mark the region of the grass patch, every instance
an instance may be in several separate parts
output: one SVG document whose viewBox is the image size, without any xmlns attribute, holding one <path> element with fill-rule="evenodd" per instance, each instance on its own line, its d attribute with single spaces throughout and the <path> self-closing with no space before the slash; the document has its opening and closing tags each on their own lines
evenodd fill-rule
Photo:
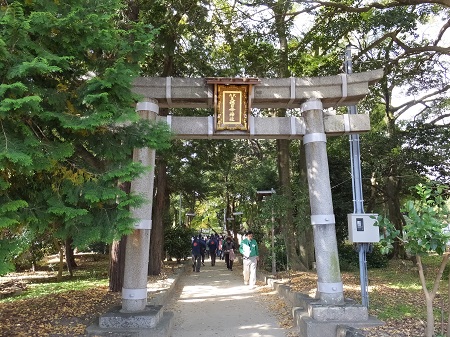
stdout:
<svg viewBox="0 0 450 337">
<path fill-rule="evenodd" d="M 3 299 L 0 300 L 0 303 L 5 303 L 28 299 L 37 298 L 48 295 L 73 291 L 82 291 L 96 287 L 101 287 L 108 286 L 108 279 L 102 279 L 98 280 L 94 279 L 88 280 L 72 280 L 55 283 L 51 282 L 47 283 L 36 283 L 30 284 L 25 292 L 16 296 Z"/>
<path fill-rule="evenodd" d="M 412 319 L 417 320 L 426 320 L 426 309 L 424 293 L 420 281 L 417 266 L 411 261 L 395 260 L 391 260 L 386 268 L 369 270 L 370 285 L 373 286 L 373 290 L 369 293 L 370 304 L 369 309 L 370 314 L 375 315 L 380 319 L 389 321 L 396 320 L 400 321 Z M 448 276 L 444 276 L 440 282 L 439 291 L 434 303 L 435 313 L 435 319 L 440 319 L 441 315 L 448 318 Z M 422 258 L 428 290 L 432 288 L 435 276 L 440 266 L 442 257 L 437 255 L 432 255 Z"/>
<path fill-rule="evenodd" d="M 384 320 L 390 319 L 392 320 L 405 318 L 412 317 L 417 318 L 422 317 L 423 314 L 420 309 L 416 307 L 409 304 L 398 303 L 398 304 L 384 306 L 383 310 L 381 310 L 377 315 L 379 319 Z"/>
<path fill-rule="evenodd" d="M 109 263 L 109 258 L 107 255 L 93 254 L 81 254 L 76 257 L 77 268 L 75 268 L 73 277 L 70 277 L 67 271 L 63 271 L 63 276 L 61 281 L 57 283 L 57 271 L 54 270 L 56 256 L 46 257 L 43 261 L 39 270 L 34 272 L 30 271 L 17 273 L 12 273 L 0 278 L 0 285 L 10 283 L 12 287 L 21 288 L 25 290 L 11 297 L 0 299 L 0 303 L 8 303 L 23 300 L 43 297 L 49 295 L 63 293 L 73 291 L 83 291 L 97 287 L 104 287 L 109 285 L 108 273 Z"/>
</svg>

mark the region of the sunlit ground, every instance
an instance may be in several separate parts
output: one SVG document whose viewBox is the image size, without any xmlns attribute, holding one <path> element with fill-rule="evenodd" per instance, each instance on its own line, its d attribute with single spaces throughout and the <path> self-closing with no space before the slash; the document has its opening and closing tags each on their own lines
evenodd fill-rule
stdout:
<svg viewBox="0 0 450 337">
<path fill-rule="evenodd" d="M 193 272 L 188 274 L 188 279 L 177 302 L 181 307 L 176 308 L 182 313 L 177 324 L 180 330 L 174 331 L 173 337 L 209 336 L 212 332 L 229 336 L 250 337 L 285 337 L 285 330 L 278 324 L 277 320 L 268 308 L 270 303 L 264 299 L 270 294 L 261 291 L 263 284 L 257 281 L 257 287 L 253 289 L 243 283 L 242 266 L 235 265 L 232 272 L 224 269 L 223 261 L 218 261 L 215 267 L 210 267 L 205 259 L 206 266 L 201 268 L 199 273 Z M 199 315 L 209 318 L 205 320 L 190 319 Z M 184 312 L 190 305 L 192 309 L 190 313 Z"/>
</svg>

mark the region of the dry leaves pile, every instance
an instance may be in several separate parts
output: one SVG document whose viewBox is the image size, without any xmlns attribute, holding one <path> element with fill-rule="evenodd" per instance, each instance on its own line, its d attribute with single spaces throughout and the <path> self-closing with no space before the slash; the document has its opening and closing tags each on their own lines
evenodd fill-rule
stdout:
<svg viewBox="0 0 450 337">
<path fill-rule="evenodd" d="M 421 290 L 414 292 L 408 291 L 389 284 L 382 283 L 381 280 L 373 280 L 374 286 L 370 286 L 370 295 L 378 294 L 371 299 L 371 306 L 369 311 L 370 315 L 377 316 L 377 308 L 392 305 L 393 307 L 399 303 L 414 307 L 425 308 L 423 297 Z M 422 319 L 415 317 L 405 317 L 398 319 L 385 320 L 383 326 L 364 329 L 367 337 L 417 337 L 424 336 L 424 329 L 425 323 Z M 315 273 L 307 272 L 296 272 L 287 274 L 279 274 L 284 279 L 289 279 L 288 283 L 292 290 L 313 296 L 316 292 L 317 276 Z M 343 272 L 342 276 L 345 297 L 355 300 L 357 303 L 361 303 L 360 281 L 359 276 Z M 272 307 L 276 314 L 281 304 Z M 290 308 L 282 309 L 290 315 Z M 286 319 L 282 316 L 282 320 Z"/>
<path fill-rule="evenodd" d="M 259 290 L 262 299 L 266 302 L 269 309 L 276 317 L 280 326 L 287 331 L 287 337 L 294 337 L 298 336 L 297 330 L 294 326 L 292 317 L 291 308 L 287 305 L 285 301 L 280 298 L 275 291 L 262 283 L 258 282 Z"/>
<path fill-rule="evenodd" d="M 107 287 L 101 287 L 82 291 L 72 291 L 50 295 L 38 298 L 23 300 L 0 304 L 0 336 L 84 336 L 86 326 L 90 324 L 94 319 L 114 305 L 119 305 L 121 298 L 120 293 L 113 293 L 109 292 Z"/>
<path fill-rule="evenodd" d="M 62 292 L 31 299 L 18 300 L 11 302 L 0 302 L 0 337 L 10 337 L 14 336 L 21 337 L 35 336 L 44 337 L 71 336 L 86 336 L 85 329 L 97 320 L 99 316 L 114 307 L 121 305 L 121 293 L 111 293 L 106 285 L 86 290 L 81 290 Z M 5 277 L 0 277 L 0 295 L 6 297 L 14 292 L 18 294 L 27 288 L 27 282 L 47 282 L 55 279 L 55 272 L 38 271 L 36 272 L 13 273 Z M 171 265 L 167 265 L 160 276 L 150 276 L 148 280 L 150 287 L 155 292 L 168 286 L 168 278 L 174 274 L 174 269 Z M 95 264 L 105 263 L 102 261 L 90 261 L 82 260 L 78 261 L 80 269 L 89 269 Z"/>
</svg>

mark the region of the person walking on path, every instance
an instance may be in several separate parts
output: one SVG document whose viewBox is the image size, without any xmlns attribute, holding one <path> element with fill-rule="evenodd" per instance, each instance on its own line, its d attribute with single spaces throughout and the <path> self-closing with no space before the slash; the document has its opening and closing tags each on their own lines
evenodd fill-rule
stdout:
<svg viewBox="0 0 450 337">
<path fill-rule="evenodd" d="M 198 272 L 200 272 L 201 256 L 202 249 L 204 249 L 206 245 L 205 244 L 203 240 L 202 241 L 201 236 L 197 236 L 199 237 L 194 237 L 192 244 L 192 253 L 193 271 Z"/>
<path fill-rule="evenodd" d="M 199 235 L 199 239 L 202 241 L 201 250 L 201 260 L 202 266 L 205 266 L 204 262 L 205 260 L 206 249 L 207 245 L 206 244 L 206 240 L 200 236 Z"/>
<path fill-rule="evenodd" d="M 211 266 L 215 266 L 216 260 L 216 251 L 218 247 L 218 244 L 216 239 L 212 234 L 208 242 L 208 244 L 211 261 Z"/>
<path fill-rule="evenodd" d="M 255 239 L 253 239 L 253 232 L 248 230 L 247 236 L 241 243 L 239 250 L 243 257 L 243 270 L 244 284 L 248 285 L 252 288 L 255 287 L 256 281 L 256 269 L 259 258 L 258 245 Z"/>
<path fill-rule="evenodd" d="M 223 241 L 222 247 L 223 253 L 228 270 L 232 271 L 234 255 L 234 250 L 235 246 L 230 236 L 228 236 L 225 241 L 224 243 Z"/>
<path fill-rule="evenodd" d="M 222 248 L 223 244 L 223 237 L 221 237 L 219 236 L 217 240 L 218 242 L 218 249 L 217 254 L 219 258 L 219 260 L 223 260 L 223 252 Z"/>
</svg>

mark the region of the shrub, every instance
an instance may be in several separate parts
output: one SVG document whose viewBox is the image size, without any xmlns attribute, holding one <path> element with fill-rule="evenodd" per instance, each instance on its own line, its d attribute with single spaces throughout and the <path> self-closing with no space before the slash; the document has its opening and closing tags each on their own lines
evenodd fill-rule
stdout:
<svg viewBox="0 0 450 337">
<path fill-rule="evenodd" d="M 173 257 L 179 262 L 183 259 L 191 255 L 191 238 L 195 235 L 195 231 L 190 228 L 176 226 L 178 227 L 174 227 L 166 228 L 164 235 L 164 248 L 168 255 L 168 256 Z"/>
<path fill-rule="evenodd" d="M 355 271 L 359 269 L 359 254 L 356 248 L 353 244 L 343 244 L 339 246 L 338 251 L 340 263 L 341 270 L 346 271 Z M 387 256 L 382 254 L 379 245 L 375 244 L 372 247 L 371 251 L 366 254 L 366 258 L 367 264 L 368 269 L 377 268 L 382 268 L 388 266 L 388 260 Z"/>
</svg>

